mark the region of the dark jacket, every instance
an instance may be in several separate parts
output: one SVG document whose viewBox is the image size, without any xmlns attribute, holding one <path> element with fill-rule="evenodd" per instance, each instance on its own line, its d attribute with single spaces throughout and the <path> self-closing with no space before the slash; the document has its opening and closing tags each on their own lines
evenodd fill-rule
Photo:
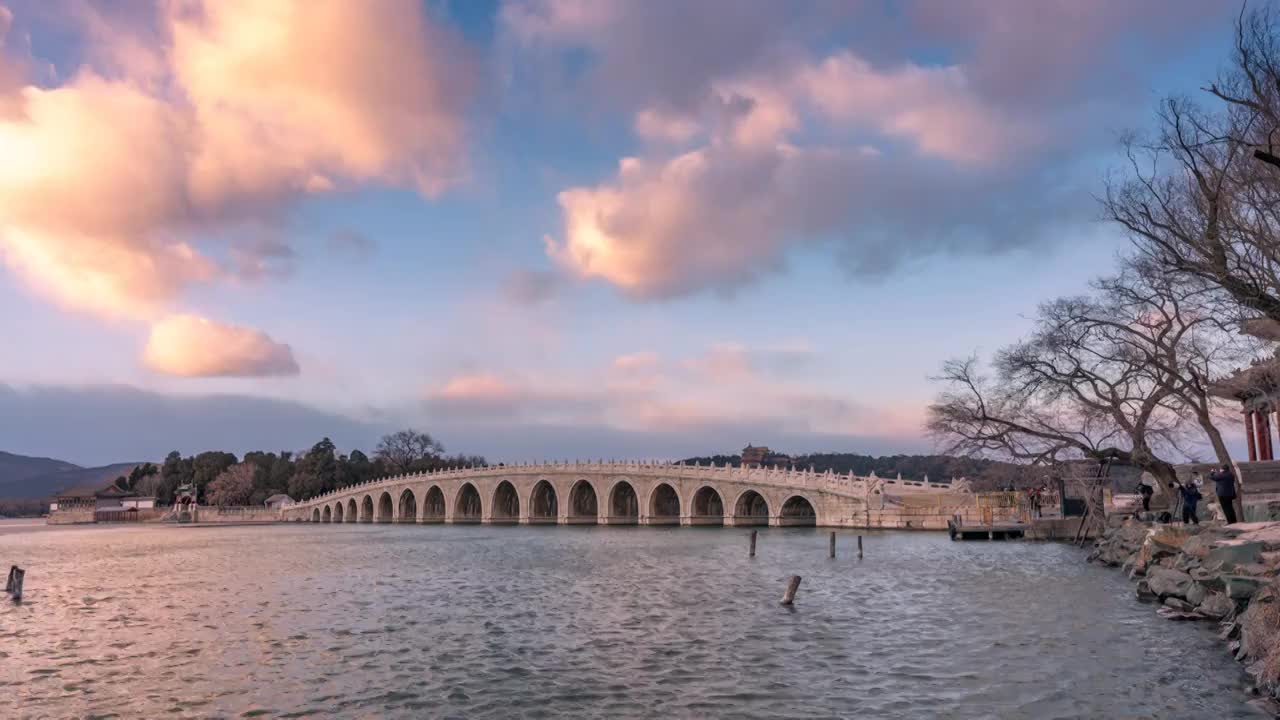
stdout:
<svg viewBox="0 0 1280 720">
<path fill-rule="evenodd" d="M 1196 505 L 1203 495 L 1196 489 L 1194 485 L 1189 484 L 1181 486 L 1179 490 L 1184 506 L 1189 508 L 1194 509 Z"/>
<path fill-rule="evenodd" d="M 1214 472 L 1211 476 L 1215 484 L 1215 492 L 1218 497 L 1234 497 L 1236 493 L 1234 474 L 1229 470 L 1222 469 Z"/>
</svg>

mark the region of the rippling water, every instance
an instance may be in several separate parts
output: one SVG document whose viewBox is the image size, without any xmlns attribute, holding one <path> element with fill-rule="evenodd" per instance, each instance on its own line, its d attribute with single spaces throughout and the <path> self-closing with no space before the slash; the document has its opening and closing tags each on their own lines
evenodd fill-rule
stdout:
<svg viewBox="0 0 1280 720">
<path fill-rule="evenodd" d="M 1167 623 L 1133 600 L 1132 586 L 1117 572 L 1088 565 L 1075 547 L 1026 543 L 951 543 L 944 534 L 868 533 L 864 561 L 853 557 L 853 535 L 842 535 L 839 559 L 827 560 L 825 531 L 762 528 L 757 558 L 749 559 L 743 529 L 320 525 L 258 527 L 0 527 L 0 563 L 26 566 L 26 602 L 0 604 L 0 693 L 18 717 L 122 716 L 597 717 L 1132 718 L 1255 718 L 1245 704 L 1242 673 L 1208 625 Z M 794 610 L 778 605 L 787 576 L 804 577 Z"/>
</svg>

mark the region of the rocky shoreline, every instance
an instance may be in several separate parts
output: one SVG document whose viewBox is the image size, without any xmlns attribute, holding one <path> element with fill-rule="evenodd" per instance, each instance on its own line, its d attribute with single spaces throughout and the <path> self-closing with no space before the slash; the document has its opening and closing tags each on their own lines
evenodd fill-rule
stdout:
<svg viewBox="0 0 1280 720">
<path fill-rule="evenodd" d="M 1253 694 L 1267 698 L 1270 711 L 1280 716 L 1280 577 L 1280 522 L 1242 523 L 1228 526 L 1217 522 L 1197 525 L 1164 525 L 1130 519 L 1111 527 L 1098 539 L 1088 559 L 1121 568 L 1132 579 L 1137 580 L 1136 594 L 1140 601 L 1160 604 L 1157 614 L 1169 620 L 1216 621 L 1222 626 L 1220 636 L 1253 679 Z"/>
</svg>

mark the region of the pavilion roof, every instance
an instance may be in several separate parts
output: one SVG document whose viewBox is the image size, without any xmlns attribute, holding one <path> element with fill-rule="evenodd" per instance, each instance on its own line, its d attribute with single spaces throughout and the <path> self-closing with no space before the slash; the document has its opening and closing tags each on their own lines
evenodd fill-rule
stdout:
<svg viewBox="0 0 1280 720">
<path fill-rule="evenodd" d="M 57 492 L 55 497 L 71 497 L 84 498 L 88 497 L 103 498 L 123 498 L 148 497 L 132 491 L 122 489 L 112 483 L 106 485 L 98 484 L 80 486 Z"/>
<path fill-rule="evenodd" d="M 1273 341 L 1280 341 L 1280 323 L 1273 319 L 1265 317 L 1253 318 L 1243 321 L 1241 328 L 1242 334 Z"/>
<path fill-rule="evenodd" d="M 1248 368 L 1241 369 L 1226 377 L 1210 382 L 1209 391 L 1212 396 L 1248 401 L 1252 399 L 1280 399 L 1280 359 L 1273 357 L 1257 361 Z"/>
</svg>

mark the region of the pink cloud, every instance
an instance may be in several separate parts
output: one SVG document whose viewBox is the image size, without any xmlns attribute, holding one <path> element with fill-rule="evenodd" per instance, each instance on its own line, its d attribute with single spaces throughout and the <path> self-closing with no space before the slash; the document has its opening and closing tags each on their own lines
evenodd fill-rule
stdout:
<svg viewBox="0 0 1280 720">
<path fill-rule="evenodd" d="M 881 70 L 846 50 L 830 56 L 818 63 L 800 69 L 795 80 L 804 95 L 832 120 L 864 124 L 890 135 L 910 140 L 922 153 L 961 163 L 983 165 L 998 162 L 1008 154 L 1023 150 L 1039 140 L 1033 129 L 1013 120 L 1005 111 L 987 103 L 972 90 L 966 69 L 958 66 L 924 67 L 908 63 Z"/>
<path fill-rule="evenodd" d="M 685 360 L 683 365 L 708 381 L 723 383 L 747 380 L 755 376 L 747 347 L 732 343 L 717 343 L 710 346 L 703 355 Z"/>
<path fill-rule="evenodd" d="M 551 258 L 572 276 L 601 279 L 636 299 L 670 298 L 706 290 L 731 291 L 781 270 L 795 245 L 825 243 L 854 273 L 881 276 L 902 262 L 943 252 L 988 253 L 1045 242 L 1069 224 L 1089 222 L 1089 192 L 1080 166 L 1094 158 L 1109 129 L 1143 121 L 1134 101 L 1162 60 L 1186 52 L 1186 42 L 1207 36 L 1206 20 L 1228 28 L 1223 6 L 1186 0 L 1108 3 L 1091 0 L 917 2 L 784 4 L 746 0 L 684 4 L 532 0 L 505 5 L 503 27 L 536 66 L 533 82 L 550 75 L 574 91 L 574 102 L 627 113 L 642 148 L 638 156 L 621 158 L 613 176 L 564 188 L 558 196 L 563 227 L 549 245 Z M 1098 122 L 1098 114 L 1133 107 L 1133 119 Z M 813 47 L 830 47 L 832 38 L 849 38 L 850 46 L 814 56 Z M 1152 59 L 1137 59 L 1134 48 L 1153 52 Z"/>
<path fill-rule="evenodd" d="M 667 113 L 651 108 L 640 111 L 635 117 L 634 128 L 639 136 L 649 141 L 675 143 L 684 143 L 695 137 L 701 130 L 699 123 L 690 117 L 673 113 Z"/>
<path fill-rule="evenodd" d="M 216 282 L 244 268 L 263 274 L 251 242 L 234 246 L 235 267 L 220 267 L 201 246 L 271 216 L 300 196 L 367 181 L 409 187 L 431 196 L 463 177 L 464 116 L 472 75 L 462 47 L 452 36 L 428 22 L 416 4 L 381 0 L 353 4 L 342 0 L 191 1 L 106 17 L 86 6 L 68 16 L 85 40 L 87 64 L 53 87 L 26 85 L 5 94 L 13 73 L 0 58 L 0 96 L 16 97 L 20 112 L 0 115 L 0 259 L 38 292 L 68 309 L 145 322 L 164 316 L 190 284 Z M 0 43 L 8 26 L 9 12 L 0 11 Z"/>
<path fill-rule="evenodd" d="M 253 329 L 219 322 L 197 316 L 184 314 L 166 317 L 153 325 L 144 353 L 144 360 L 147 366 L 158 372 L 183 377 L 253 377 L 298 375 L 299 367 L 289 346 L 275 341 L 264 333 Z"/>
<path fill-rule="evenodd" d="M 754 346 L 722 341 L 708 345 L 702 351 L 685 358 L 670 358 L 648 350 L 614 357 L 594 368 L 519 374 L 495 370 L 474 371 L 452 376 L 424 394 L 428 416 L 484 426 L 500 426 L 512 423 L 609 428 L 620 431 L 663 432 L 728 427 L 741 424 L 775 428 L 780 432 L 850 435 L 916 435 L 920 418 L 902 415 L 896 408 L 871 407 L 851 398 L 835 395 L 807 381 L 812 374 L 796 374 L 792 365 L 800 354 L 806 357 L 816 352 L 808 343 Z M 788 368 L 775 367 L 776 362 L 788 363 Z"/>
<path fill-rule="evenodd" d="M 509 382 L 491 373 L 480 373 L 457 376 L 450 379 L 434 396 L 440 398 L 454 400 L 481 400 L 485 401 L 502 400 L 507 400 L 516 396 L 516 388 Z"/>
<path fill-rule="evenodd" d="M 602 278 L 637 299 L 671 297 L 710 287 L 734 287 L 779 267 L 788 246 L 833 233 L 848 236 L 858 224 L 872 220 L 883 205 L 870 199 L 860 182 L 874 182 L 887 161 L 877 144 L 904 140 L 920 158 L 941 158 L 961 172 L 979 173 L 1039 141 L 1034 132 L 996 108 L 987 105 L 970 90 L 961 67 L 927 68 L 909 64 L 880 69 L 845 50 L 817 62 L 801 62 L 760 75 L 722 79 L 698 117 L 646 109 L 637 115 L 637 129 L 660 138 L 672 127 L 689 127 L 679 137 L 691 137 L 704 129 L 708 136 L 700 146 L 671 155 L 656 147 L 644 157 L 623 157 L 613 179 L 594 186 L 568 188 L 557 195 L 564 220 L 563 240 L 548 240 L 548 254 L 566 271 L 583 278 Z M 800 131 L 816 119 L 850 131 L 872 131 L 879 136 L 841 144 L 800 143 Z M 881 181 L 874 192 L 889 192 Z"/>
<path fill-rule="evenodd" d="M 561 423 L 595 418 L 606 399 L 590 391 L 581 389 L 578 383 L 568 379 L 541 378 L 500 373 L 493 371 L 478 371 L 453 376 L 441 385 L 427 390 L 423 399 L 427 410 L 454 419 L 467 421 L 518 420 L 545 423 Z"/>
<path fill-rule="evenodd" d="M 644 351 L 616 356 L 611 363 L 614 369 L 624 373 L 649 372 L 658 368 L 661 362 L 661 358 L 656 352 Z"/>
</svg>

